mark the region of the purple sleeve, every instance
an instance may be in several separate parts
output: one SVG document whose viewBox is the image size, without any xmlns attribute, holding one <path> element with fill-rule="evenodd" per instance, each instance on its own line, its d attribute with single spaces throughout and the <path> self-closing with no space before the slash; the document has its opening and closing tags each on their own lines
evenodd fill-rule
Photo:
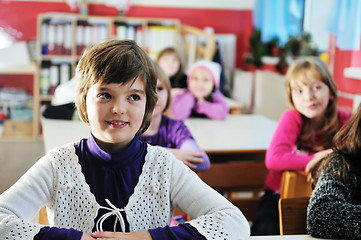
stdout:
<svg viewBox="0 0 361 240">
<path fill-rule="evenodd" d="M 220 91 L 216 91 L 213 95 L 213 102 L 211 102 L 205 101 L 201 103 L 197 103 L 195 110 L 197 113 L 204 114 L 209 118 L 217 120 L 225 120 L 229 113 L 229 107 L 223 95 Z"/>
<path fill-rule="evenodd" d="M 46 240 L 50 239 L 55 240 L 80 240 L 82 236 L 83 233 L 77 230 L 70 228 L 70 229 L 51 227 L 44 227 L 40 229 L 39 233 L 34 236 L 34 240 Z"/>
<path fill-rule="evenodd" d="M 197 167 L 193 170 L 196 171 L 204 171 L 209 169 L 210 165 L 210 161 L 208 156 L 199 146 L 193 137 L 190 131 L 183 121 L 171 120 L 170 118 L 170 122 L 173 121 L 172 128 L 169 135 L 172 139 L 172 142 L 175 143 L 175 148 L 177 149 L 193 151 L 203 153 L 203 162 L 201 163 L 194 163 Z"/>
<path fill-rule="evenodd" d="M 301 132 L 302 126 L 302 119 L 299 113 L 293 110 L 289 110 L 284 113 L 281 117 L 279 121 L 278 125 L 273 135 L 269 146 L 266 153 L 266 165 L 268 169 L 273 170 L 280 171 L 288 169 L 289 170 L 303 170 L 307 164 L 313 157 L 313 155 L 300 155 L 292 151 L 294 150 L 297 139 Z"/>
<path fill-rule="evenodd" d="M 178 93 L 178 94 L 173 97 L 173 99 L 171 107 L 171 112 L 175 119 L 181 120 L 185 120 L 186 119 L 191 115 L 193 107 L 195 106 L 196 102 L 196 101 L 194 97 L 191 92 L 186 89 L 182 90 Z"/>
<path fill-rule="evenodd" d="M 196 168 L 192 170 L 196 171 L 205 171 L 209 169 L 210 167 L 210 161 L 208 156 L 199 146 L 194 139 L 190 139 L 184 142 L 183 143 L 180 149 L 183 150 L 188 150 L 203 153 L 203 162 L 201 163 L 192 163 L 196 165 Z"/>
<path fill-rule="evenodd" d="M 192 239 L 193 240 L 206 240 L 206 238 L 202 235 L 193 227 L 189 224 L 185 223 L 186 224 L 179 224 L 178 226 L 172 227 L 167 226 L 162 228 L 158 228 L 149 230 L 149 231 L 151 235 L 152 239 L 163 240 L 171 239 L 174 240 Z"/>
<path fill-rule="evenodd" d="M 183 121 L 179 120 L 171 119 L 173 118 L 165 117 L 168 118 L 168 125 L 163 127 L 167 128 L 164 130 L 169 139 L 171 139 L 172 147 L 177 149 L 181 149 L 181 147 L 185 141 L 192 139 L 194 139 L 190 131 Z"/>
</svg>

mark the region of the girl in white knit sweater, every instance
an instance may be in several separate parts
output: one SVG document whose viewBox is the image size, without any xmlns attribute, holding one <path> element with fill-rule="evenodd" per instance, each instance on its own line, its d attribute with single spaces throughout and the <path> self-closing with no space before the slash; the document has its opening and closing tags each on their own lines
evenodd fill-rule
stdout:
<svg viewBox="0 0 361 240">
<path fill-rule="evenodd" d="M 87 49 L 77 67 L 76 105 L 80 118 L 91 127 L 89 137 L 51 150 L 42 158 L 10 188 L 0 196 L 0 239 L 66 239 L 70 240 L 103 239 L 247 239 L 249 235 L 249 226 L 241 211 L 200 180 L 196 174 L 164 148 L 151 146 L 139 140 L 138 136 L 148 128 L 157 98 L 155 89 L 157 77 L 154 70 L 154 64 L 144 51 L 133 41 L 123 41 L 113 40 Z M 183 210 L 193 219 L 189 222 L 173 227 L 169 226 L 175 208 Z M 47 208 L 51 228 L 30 221 L 44 204 Z"/>
</svg>

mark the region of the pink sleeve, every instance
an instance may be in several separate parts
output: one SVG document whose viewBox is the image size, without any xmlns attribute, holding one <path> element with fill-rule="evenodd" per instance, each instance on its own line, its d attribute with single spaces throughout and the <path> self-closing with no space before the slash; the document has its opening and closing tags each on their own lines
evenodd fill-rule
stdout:
<svg viewBox="0 0 361 240">
<path fill-rule="evenodd" d="M 171 107 L 171 112 L 174 118 L 178 120 L 184 120 L 188 118 L 191 115 L 192 109 L 196 103 L 196 101 L 192 93 L 186 89 L 184 90 L 183 90 L 173 97 L 173 99 Z"/>
<path fill-rule="evenodd" d="M 284 170 L 303 170 L 307 164 L 313 157 L 312 155 L 304 156 L 293 152 L 297 139 L 301 132 L 302 126 L 302 119 L 299 113 L 293 110 L 289 110 L 284 113 L 280 119 L 277 127 L 274 133 L 269 146 L 266 153 L 266 165 L 269 170 L 283 171 Z"/>
<path fill-rule="evenodd" d="M 339 108 L 338 111 L 339 127 L 340 128 L 346 124 L 350 118 L 352 114 L 349 112 Z"/>
<path fill-rule="evenodd" d="M 199 104 L 197 104 L 195 110 L 199 113 L 204 114 L 209 118 L 217 120 L 223 120 L 228 116 L 229 112 L 229 107 L 222 93 L 218 91 L 216 91 L 213 95 L 213 102 L 211 102 L 205 101 Z"/>
</svg>

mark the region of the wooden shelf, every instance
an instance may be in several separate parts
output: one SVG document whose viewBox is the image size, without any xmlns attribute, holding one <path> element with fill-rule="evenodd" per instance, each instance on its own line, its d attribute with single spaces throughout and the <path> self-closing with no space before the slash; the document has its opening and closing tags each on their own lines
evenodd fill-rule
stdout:
<svg viewBox="0 0 361 240">
<path fill-rule="evenodd" d="M 50 83 L 58 82 L 59 85 L 62 81 L 58 81 L 53 78 L 49 77 L 42 78 L 44 68 L 46 74 L 50 73 L 50 66 L 54 65 L 60 69 L 61 65 L 66 65 L 70 66 L 70 73 L 68 79 L 69 81 L 74 75 L 76 66 L 81 56 L 82 49 L 89 45 L 112 39 L 128 39 L 128 37 L 122 38 L 121 30 L 126 29 L 126 33 L 133 32 L 136 42 L 154 58 L 165 47 L 173 47 L 178 48 L 179 37 L 180 33 L 180 21 L 176 19 L 150 18 L 126 17 L 81 15 L 68 13 L 44 13 L 38 15 L 37 32 L 37 67 L 39 70 L 38 80 L 40 89 L 42 89 L 39 101 L 46 102 L 51 102 L 52 94 L 46 94 Z M 51 43 L 56 44 L 56 35 L 55 31 L 61 29 L 64 34 L 62 43 L 66 50 L 62 51 L 52 50 L 52 48 L 48 48 L 49 42 L 43 39 L 51 39 Z M 165 27 L 155 34 L 157 27 Z M 82 38 L 84 39 L 83 45 L 79 43 Z M 57 84 L 50 86 L 54 89 Z M 98 38 L 93 36 L 103 36 Z M 171 26 L 171 32 L 168 30 Z M 54 33 L 51 36 L 50 32 Z"/>
<path fill-rule="evenodd" d="M 39 94 L 38 73 L 38 69 L 36 65 L 31 63 L 32 64 L 21 65 L 0 63 L 0 75 L 33 75 L 33 81 L 32 85 L 33 89 L 33 101 L 32 105 L 33 113 L 32 120 L 26 121 L 14 121 L 10 119 L 5 119 L 3 126 L 4 130 L 2 136 L 0 137 L 0 141 L 7 140 L 33 140 L 37 138 L 39 134 L 39 109 Z"/>
</svg>

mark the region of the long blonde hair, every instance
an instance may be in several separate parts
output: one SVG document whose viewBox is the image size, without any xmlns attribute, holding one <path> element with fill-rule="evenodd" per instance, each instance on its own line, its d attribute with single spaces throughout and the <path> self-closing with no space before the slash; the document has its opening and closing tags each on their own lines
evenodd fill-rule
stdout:
<svg viewBox="0 0 361 240">
<path fill-rule="evenodd" d="M 318 79 L 328 86 L 330 94 L 329 102 L 325 114 L 322 131 L 324 131 L 324 137 L 321 142 L 315 143 L 312 137 L 311 119 L 301 115 L 303 120 L 303 127 L 296 144 L 299 146 L 306 146 L 311 143 L 314 147 L 317 144 L 326 148 L 331 147 L 332 138 L 338 129 L 337 104 L 337 88 L 326 63 L 317 57 L 306 57 L 298 60 L 293 63 L 288 70 L 286 76 L 286 82 L 285 82 L 288 100 L 291 108 L 296 109 L 292 99 L 292 89 L 291 85 L 307 84 L 309 81 L 306 75 L 310 75 L 313 79 Z"/>
</svg>

